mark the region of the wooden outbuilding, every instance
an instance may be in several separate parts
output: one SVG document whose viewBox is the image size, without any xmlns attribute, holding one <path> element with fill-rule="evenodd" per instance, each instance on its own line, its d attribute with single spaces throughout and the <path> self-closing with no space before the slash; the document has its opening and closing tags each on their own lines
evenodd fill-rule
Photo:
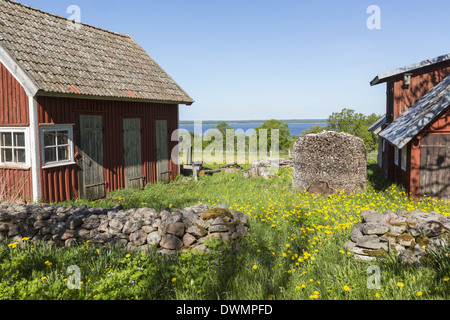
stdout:
<svg viewBox="0 0 450 320">
<path fill-rule="evenodd" d="M 149 183 L 169 181 L 179 175 L 179 167 L 172 157 L 171 152 L 178 142 L 172 136 L 178 125 L 179 105 L 191 105 L 194 101 L 150 56 L 144 49 L 129 36 L 78 23 L 9 0 L 0 0 L 0 197 L 7 199 L 16 198 L 28 201 L 39 201 L 56 202 L 78 198 L 98 199 L 106 196 L 109 191 L 126 188 L 139 188 Z"/>
<path fill-rule="evenodd" d="M 372 81 L 370 85 L 387 84 L 387 94 L 386 115 L 369 129 L 380 136 L 380 148 L 379 163 L 385 178 L 404 186 L 409 193 L 415 198 L 429 196 L 441 199 L 450 199 L 450 53 L 381 74 Z"/>
</svg>

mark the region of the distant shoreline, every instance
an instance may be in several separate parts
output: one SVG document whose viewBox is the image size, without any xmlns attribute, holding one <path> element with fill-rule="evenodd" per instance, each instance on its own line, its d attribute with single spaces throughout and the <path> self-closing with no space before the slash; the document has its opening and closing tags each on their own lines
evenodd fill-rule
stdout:
<svg viewBox="0 0 450 320">
<path fill-rule="evenodd" d="M 225 122 L 229 124 L 261 124 L 269 120 L 228 120 L 230 121 L 224 120 L 204 120 L 203 119 L 202 124 L 207 125 L 212 125 L 217 124 L 224 121 Z M 312 124 L 327 123 L 327 119 L 293 119 L 289 120 L 279 120 L 289 124 Z M 180 120 L 179 123 L 181 125 L 194 125 L 194 121 L 186 121 Z"/>
</svg>

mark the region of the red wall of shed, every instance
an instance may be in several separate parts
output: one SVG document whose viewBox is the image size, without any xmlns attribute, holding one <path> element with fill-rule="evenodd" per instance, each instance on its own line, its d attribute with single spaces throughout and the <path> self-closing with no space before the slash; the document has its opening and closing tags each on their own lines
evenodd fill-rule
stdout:
<svg viewBox="0 0 450 320">
<path fill-rule="evenodd" d="M 178 142 L 170 142 L 171 133 L 178 128 L 178 105 L 154 103 L 95 100 L 67 98 L 38 97 L 38 114 L 39 124 L 75 124 L 77 114 L 102 114 L 104 121 L 104 131 L 103 135 L 104 145 L 104 173 L 107 184 L 107 191 L 111 191 L 125 188 L 123 144 L 123 118 L 141 118 L 143 132 L 142 137 L 142 147 L 143 174 L 146 178 L 144 184 L 156 182 L 156 152 L 155 119 L 168 119 L 169 141 L 169 150 L 173 149 Z M 55 202 L 72 199 L 78 197 L 78 180 L 77 165 L 67 166 L 41 170 L 42 194 L 43 199 L 50 202 Z M 178 175 L 178 167 L 170 160 L 171 180 Z M 75 147 L 77 145 L 76 136 L 76 128 L 74 128 Z"/>
<path fill-rule="evenodd" d="M 8 70 L 4 65 L 0 63 L 0 126 L 5 127 L 25 127 L 29 125 L 28 98 L 25 91 L 21 85 Z M 0 167 L 0 198 L 8 200 L 21 200 L 30 201 L 33 197 L 32 193 L 31 170 L 18 169 L 7 167 Z"/>
</svg>

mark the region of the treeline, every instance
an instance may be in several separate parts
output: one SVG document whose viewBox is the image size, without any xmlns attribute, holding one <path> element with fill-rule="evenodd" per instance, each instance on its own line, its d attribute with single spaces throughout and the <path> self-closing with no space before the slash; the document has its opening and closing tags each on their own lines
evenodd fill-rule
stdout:
<svg viewBox="0 0 450 320">
<path fill-rule="evenodd" d="M 292 149 L 294 144 L 299 137 L 295 135 L 291 135 L 288 123 L 280 120 L 276 120 L 272 119 L 264 122 L 261 126 L 255 128 L 255 133 L 250 135 L 244 133 L 234 132 L 234 129 L 225 121 L 220 123 L 203 135 L 199 135 L 190 131 L 192 148 L 194 145 L 194 140 L 201 140 L 203 149 L 207 148 L 213 144 L 217 146 L 219 142 L 223 146 L 223 150 L 228 150 L 232 147 L 236 151 L 245 145 L 245 150 L 249 150 L 250 146 L 260 148 L 260 141 L 266 141 L 265 137 L 267 137 L 267 150 L 270 151 L 275 140 L 275 135 L 278 135 L 278 151 L 283 152 Z M 378 120 L 381 116 L 373 114 L 367 116 L 361 113 L 356 113 L 354 110 L 345 108 L 340 112 L 331 114 L 327 120 L 327 126 L 315 125 L 308 129 L 302 132 L 302 136 L 313 133 L 319 133 L 325 130 L 330 131 L 343 132 L 351 134 L 360 138 L 364 141 L 367 151 L 370 152 L 378 148 L 378 137 L 374 134 L 368 131 L 369 127 Z M 233 130 L 233 136 L 226 136 Z M 277 130 L 278 134 L 272 130 Z M 264 135 L 263 140 L 261 135 Z"/>
</svg>

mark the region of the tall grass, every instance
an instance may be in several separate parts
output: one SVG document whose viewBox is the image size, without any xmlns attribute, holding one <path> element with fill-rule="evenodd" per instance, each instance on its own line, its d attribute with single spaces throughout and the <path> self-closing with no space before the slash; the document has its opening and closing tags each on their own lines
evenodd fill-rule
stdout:
<svg viewBox="0 0 450 320">
<path fill-rule="evenodd" d="M 435 254 L 428 265 L 405 267 L 394 257 L 374 262 L 357 261 L 344 248 L 353 224 L 360 221 L 362 212 L 367 209 L 382 211 L 399 209 L 412 210 L 437 211 L 450 216 L 448 203 L 427 198 L 417 202 L 410 201 L 403 188 L 384 182 L 376 165 L 370 164 L 368 172 L 369 185 L 366 192 L 358 194 L 339 194 L 329 197 L 316 197 L 291 188 L 292 170 L 282 168 L 274 179 L 267 180 L 263 178 L 243 179 L 239 172 L 230 174 L 219 173 L 212 176 L 201 176 L 198 182 L 184 181 L 181 177 L 169 184 L 148 185 L 144 191 L 124 190 L 111 193 L 106 199 L 92 203 L 80 200 L 63 204 L 108 207 L 121 203 L 125 208 L 150 207 L 160 210 L 169 207 L 181 208 L 200 203 L 211 205 L 226 204 L 232 209 L 244 212 L 250 215 L 251 230 L 247 237 L 239 242 L 237 250 L 229 245 L 220 246 L 208 253 L 197 255 L 189 253 L 173 257 L 163 257 L 155 253 L 128 253 L 121 249 L 100 249 L 88 243 L 63 250 L 49 248 L 42 244 L 27 243 L 26 248 L 0 246 L 0 299 L 181 299 L 198 300 L 232 299 L 241 300 L 280 299 L 288 300 L 309 299 L 369 300 L 374 299 L 449 299 L 449 249 Z M 81 267 L 82 283 L 80 290 L 69 290 L 66 285 L 67 267 L 72 264 Z M 378 266 L 381 286 L 377 289 L 368 289 L 372 274 L 367 271 Z"/>
</svg>

